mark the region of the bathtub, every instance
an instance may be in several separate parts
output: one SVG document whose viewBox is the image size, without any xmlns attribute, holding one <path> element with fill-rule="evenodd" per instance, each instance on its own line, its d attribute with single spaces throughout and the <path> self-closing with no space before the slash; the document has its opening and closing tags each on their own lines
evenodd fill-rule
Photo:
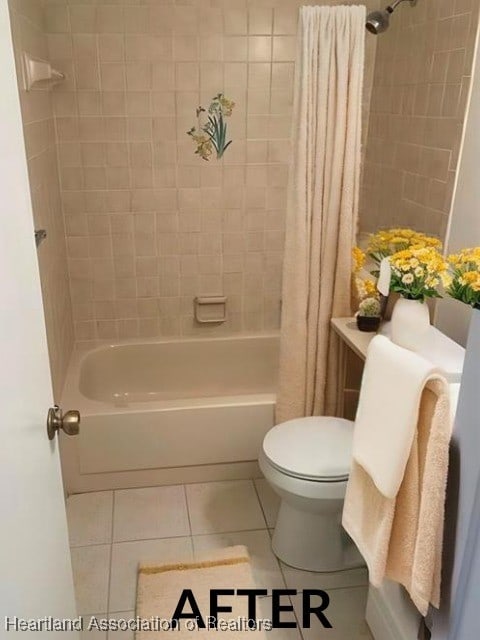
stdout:
<svg viewBox="0 0 480 640">
<path fill-rule="evenodd" d="M 278 363 L 278 335 L 219 338 L 147 340 L 100 344 L 89 350 L 77 346 L 71 358 L 61 402 L 63 410 L 78 409 L 81 414 L 80 435 L 75 437 L 61 436 L 63 472 L 67 491 L 72 492 L 157 484 L 251 477 L 257 468 L 256 461 L 264 435 L 273 425 Z"/>
</svg>

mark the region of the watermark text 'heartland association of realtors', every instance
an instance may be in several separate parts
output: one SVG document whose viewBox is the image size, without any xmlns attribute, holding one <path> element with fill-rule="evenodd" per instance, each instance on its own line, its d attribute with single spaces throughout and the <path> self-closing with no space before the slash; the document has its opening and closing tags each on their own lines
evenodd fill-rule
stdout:
<svg viewBox="0 0 480 640">
<path fill-rule="evenodd" d="M 271 593 L 271 618 L 257 618 L 257 598 L 270 595 L 266 589 L 210 589 L 209 612 L 202 612 L 191 589 L 183 589 L 173 614 L 170 618 L 153 617 L 147 618 L 136 617 L 132 618 L 103 618 L 96 616 L 64 619 L 47 616 L 35 619 L 21 618 L 16 616 L 6 617 L 4 627 L 6 631 L 20 632 L 37 631 L 152 631 L 156 632 L 167 631 L 179 631 L 183 628 L 189 631 L 204 629 L 223 631 L 253 631 L 258 630 L 269 631 L 280 628 L 297 628 L 296 620 L 285 620 L 286 615 L 294 611 L 287 597 L 297 595 L 297 591 L 292 589 L 274 589 Z M 302 611 L 301 628 L 311 628 L 312 617 L 317 619 L 325 629 L 333 627 L 324 613 L 329 604 L 329 596 L 325 591 L 316 589 L 302 590 Z M 232 613 L 232 606 L 228 601 L 228 597 L 245 597 L 249 615 L 232 618 L 225 618 L 220 615 Z"/>
</svg>

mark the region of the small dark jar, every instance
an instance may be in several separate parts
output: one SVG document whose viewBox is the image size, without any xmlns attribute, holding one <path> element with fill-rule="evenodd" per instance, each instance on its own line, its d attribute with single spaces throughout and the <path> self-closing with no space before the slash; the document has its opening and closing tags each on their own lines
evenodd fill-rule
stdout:
<svg viewBox="0 0 480 640">
<path fill-rule="evenodd" d="M 356 315 L 357 328 L 361 331 L 366 332 L 374 332 L 378 331 L 380 325 L 381 317 L 375 317 Z"/>
</svg>

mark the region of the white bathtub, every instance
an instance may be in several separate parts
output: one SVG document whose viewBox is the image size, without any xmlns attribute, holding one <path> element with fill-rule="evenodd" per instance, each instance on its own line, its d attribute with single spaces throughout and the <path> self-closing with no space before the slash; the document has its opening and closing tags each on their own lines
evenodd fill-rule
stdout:
<svg viewBox="0 0 480 640">
<path fill-rule="evenodd" d="M 264 435 L 273 424 L 278 362 L 278 335 L 264 335 L 227 338 L 157 340 L 104 344 L 89 350 L 76 349 L 71 360 L 62 399 L 62 409 L 78 409 L 81 414 L 80 436 L 75 437 L 62 436 L 62 463 L 68 492 L 169 483 L 252 476 Z"/>
</svg>

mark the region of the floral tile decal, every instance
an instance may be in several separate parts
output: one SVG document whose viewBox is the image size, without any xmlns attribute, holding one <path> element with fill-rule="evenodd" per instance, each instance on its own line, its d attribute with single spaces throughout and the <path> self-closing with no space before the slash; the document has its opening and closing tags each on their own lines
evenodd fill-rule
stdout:
<svg viewBox="0 0 480 640">
<path fill-rule="evenodd" d="M 225 119 L 231 116 L 236 103 L 226 98 L 221 92 L 212 99 L 207 111 L 202 105 L 197 108 L 196 112 L 198 123 L 197 127 L 192 127 L 187 133 L 193 140 L 196 145 L 196 149 L 195 154 L 199 155 L 203 160 L 209 161 L 215 150 L 217 159 L 221 159 L 225 151 L 231 144 L 232 140 L 227 141 L 227 124 Z"/>
</svg>

